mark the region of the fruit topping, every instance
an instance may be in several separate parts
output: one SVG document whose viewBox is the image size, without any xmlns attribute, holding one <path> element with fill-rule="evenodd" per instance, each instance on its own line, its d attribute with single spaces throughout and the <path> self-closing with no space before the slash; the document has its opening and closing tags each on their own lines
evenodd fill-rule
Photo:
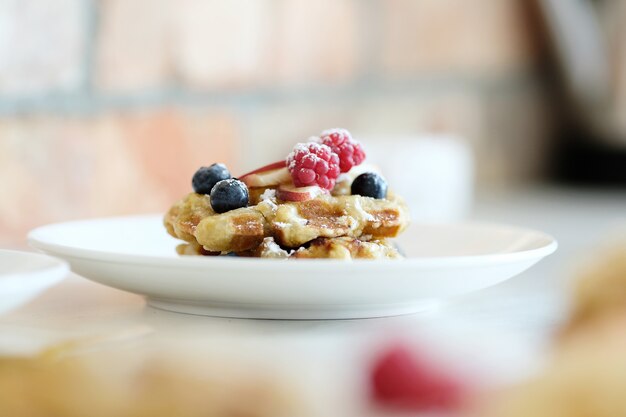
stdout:
<svg viewBox="0 0 626 417">
<path fill-rule="evenodd" d="M 296 187 L 304 187 L 316 185 L 327 190 L 331 190 L 334 186 L 336 180 L 340 173 L 339 158 L 327 145 L 313 142 L 297 144 L 287 158 L 287 166 Z"/>
<path fill-rule="evenodd" d="M 239 208 L 248 206 L 249 196 L 248 189 L 244 183 L 236 179 L 227 179 L 218 182 L 213 188 L 210 194 L 210 200 L 211 206 L 216 213 L 222 213 Z"/>
<path fill-rule="evenodd" d="M 272 168 L 265 170 L 259 169 L 240 177 L 240 180 L 246 184 L 249 188 L 260 187 L 268 187 L 291 182 L 291 175 L 289 171 L 285 166 L 284 160 L 282 163 L 282 167 Z M 277 164 L 273 164 L 266 166 L 269 167 L 275 166 Z"/>
<path fill-rule="evenodd" d="M 351 195 L 358 195 L 380 199 L 386 198 L 387 192 L 387 184 L 385 180 L 381 175 L 372 172 L 364 173 L 356 177 L 351 186 Z"/>
<path fill-rule="evenodd" d="M 450 375 L 444 370 L 438 368 L 427 359 L 413 352 L 403 345 L 389 347 L 374 363 L 370 378 L 372 399 L 378 404 L 405 410 L 419 411 L 432 410 L 447 411 L 457 409 L 462 403 L 467 390 L 463 383 Z"/>
<path fill-rule="evenodd" d="M 231 175 L 225 165 L 220 163 L 215 163 L 208 167 L 202 167 L 197 170 L 192 179 L 192 185 L 194 192 L 201 194 L 210 194 L 212 189 L 217 182 L 231 178 Z"/>
<path fill-rule="evenodd" d="M 256 169 L 252 171 L 240 176 L 240 179 L 244 179 L 243 178 L 252 174 L 256 174 L 274 170 L 286 167 L 286 161 L 282 160 L 264 166 Z"/>
<path fill-rule="evenodd" d="M 318 186 L 298 187 L 288 184 L 281 184 L 276 190 L 276 197 L 283 201 L 292 201 L 294 202 L 305 201 L 313 199 L 320 195 L 329 193 L 328 191 Z"/>
<path fill-rule="evenodd" d="M 323 131 L 319 139 L 320 143 L 324 144 L 330 147 L 332 151 L 339 156 L 341 173 L 347 173 L 352 167 L 362 163 L 366 156 L 364 151 L 360 143 L 352 138 L 351 134 L 346 129 L 336 128 Z"/>
</svg>

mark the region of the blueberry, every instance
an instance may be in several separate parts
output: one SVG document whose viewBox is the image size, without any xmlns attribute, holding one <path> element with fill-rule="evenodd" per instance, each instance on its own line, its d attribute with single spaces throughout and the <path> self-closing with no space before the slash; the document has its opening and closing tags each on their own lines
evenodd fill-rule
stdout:
<svg viewBox="0 0 626 417">
<path fill-rule="evenodd" d="M 202 167 L 197 170 L 192 179 L 192 187 L 195 192 L 201 194 L 210 194 L 212 189 L 215 185 L 219 181 L 231 178 L 231 174 L 230 173 L 224 164 L 216 163 L 208 167 Z"/>
<path fill-rule="evenodd" d="M 358 195 L 380 199 L 386 198 L 387 192 L 387 184 L 383 177 L 375 173 L 369 172 L 360 175 L 356 177 L 351 186 L 351 195 Z"/>
<path fill-rule="evenodd" d="M 216 213 L 222 213 L 239 208 L 247 206 L 249 201 L 249 194 L 246 185 L 242 182 L 236 179 L 228 179 L 217 182 L 210 193 L 210 202 L 213 209 Z"/>
</svg>

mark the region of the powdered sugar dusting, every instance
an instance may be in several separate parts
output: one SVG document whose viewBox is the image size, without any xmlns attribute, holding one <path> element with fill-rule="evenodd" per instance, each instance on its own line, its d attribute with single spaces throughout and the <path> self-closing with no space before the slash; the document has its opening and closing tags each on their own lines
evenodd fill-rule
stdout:
<svg viewBox="0 0 626 417">
<path fill-rule="evenodd" d="M 261 257 L 266 258 L 270 258 L 285 259 L 290 257 L 294 253 L 293 249 L 289 251 L 281 248 L 275 241 L 273 237 L 266 237 L 263 242 L 261 246 L 262 251 L 261 253 Z"/>
<path fill-rule="evenodd" d="M 260 199 L 263 201 L 268 201 L 275 200 L 276 198 L 276 191 L 277 190 L 268 188 L 260 195 Z"/>
<path fill-rule="evenodd" d="M 308 154 L 307 156 L 313 158 L 314 162 L 323 161 L 320 157 L 310 151 L 316 151 L 314 152 L 325 150 L 330 153 L 332 152 L 330 148 L 326 145 L 320 143 L 314 142 L 309 142 L 307 143 L 299 143 L 295 145 L 292 151 L 287 157 L 287 165 L 290 170 L 294 168 L 296 163 L 296 158 L 298 154 Z"/>
<path fill-rule="evenodd" d="M 359 199 L 355 199 L 354 202 L 354 209 L 355 207 L 357 213 L 364 219 L 368 221 L 375 221 L 375 217 L 371 214 L 364 210 L 361 205 Z"/>
<path fill-rule="evenodd" d="M 295 186 L 298 187 L 317 185 L 323 188 L 330 189 L 334 186 L 336 177 L 340 174 L 340 163 L 339 156 L 333 152 L 332 148 L 325 144 L 312 142 L 296 144 L 291 153 L 287 156 L 286 163 L 292 178 Z"/>
<path fill-rule="evenodd" d="M 342 136 L 346 136 L 350 138 L 351 138 L 351 136 L 347 129 L 341 128 L 332 128 L 324 130 L 320 135 L 320 138 L 323 138 L 325 136 L 329 136 L 336 133 Z"/>
<path fill-rule="evenodd" d="M 276 200 L 276 191 L 277 190 L 268 188 L 263 192 L 260 196 L 261 203 L 264 203 L 268 205 L 272 210 L 276 210 L 278 206 L 277 207 Z"/>
<path fill-rule="evenodd" d="M 268 237 L 266 238 L 265 238 L 263 243 L 268 252 L 276 254 L 283 254 L 283 252 L 286 256 L 286 252 L 280 248 L 280 246 L 274 241 L 273 237 Z"/>
</svg>

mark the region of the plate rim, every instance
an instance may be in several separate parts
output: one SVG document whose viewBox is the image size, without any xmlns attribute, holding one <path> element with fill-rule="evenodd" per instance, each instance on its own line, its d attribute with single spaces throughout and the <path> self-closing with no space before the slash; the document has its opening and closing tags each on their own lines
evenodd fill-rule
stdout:
<svg viewBox="0 0 626 417">
<path fill-rule="evenodd" d="M 73 224 L 107 220 L 134 219 L 146 219 L 150 217 L 162 216 L 162 214 L 144 214 L 138 215 L 103 217 L 52 223 L 32 229 L 27 236 L 28 243 L 31 247 L 49 254 L 66 256 L 77 259 L 127 265 L 147 265 L 174 268 L 202 269 L 208 267 L 245 270 L 274 270 L 277 264 L 274 260 L 252 258 L 216 257 L 177 257 L 167 258 L 156 256 L 97 251 L 45 241 L 40 235 L 50 228 Z M 512 229 L 519 232 L 531 233 L 546 240 L 546 244 L 537 248 L 513 252 L 474 255 L 409 258 L 398 260 L 354 260 L 350 261 L 329 259 L 308 259 L 295 262 L 280 262 L 283 269 L 300 269 L 305 264 L 307 268 L 326 269 L 331 265 L 335 268 L 352 270 L 366 268 L 402 268 L 406 267 L 427 269 L 444 267 L 451 268 L 469 267 L 487 264 L 500 264 L 545 258 L 557 250 L 558 242 L 554 237 L 544 232 L 529 228 L 500 223 L 480 221 L 466 221 L 447 223 L 425 223 L 424 226 L 444 226 L 465 225 Z"/>
</svg>

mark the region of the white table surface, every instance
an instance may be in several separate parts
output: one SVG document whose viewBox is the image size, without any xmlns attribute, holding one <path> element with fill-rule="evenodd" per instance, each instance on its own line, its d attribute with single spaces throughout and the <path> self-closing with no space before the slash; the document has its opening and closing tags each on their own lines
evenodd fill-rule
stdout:
<svg viewBox="0 0 626 417">
<path fill-rule="evenodd" d="M 337 372 L 349 375 L 351 367 L 362 368 L 363 354 L 372 346 L 399 335 L 414 342 L 435 344 L 466 358 L 471 354 L 476 366 L 486 369 L 497 379 L 517 378 L 538 365 L 551 334 L 566 314 L 566 291 L 579 258 L 588 256 L 604 242 L 613 238 L 626 237 L 626 193 L 617 191 L 584 191 L 560 188 L 537 188 L 523 190 L 479 193 L 473 218 L 508 223 L 540 229 L 556 236 L 560 245 L 558 252 L 518 277 L 492 288 L 447 302 L 437 310 L 415 315 L 383 319 L 328 321 L 283 321 L 227 319 L 175 314 L 147 307 L 141 297 L 97 284 L 73 275 L 32 302 L 0 318 L 0 348 L 3 352 L 26 354 L 63 340 L 81 338 L 101 340 L 107 349 L 114 350 L 132 340 L 136 343 L 152 343 L 157 340 L 209 343 L 213 349 L 222 349 L 236 357 L 239 352 L 255 351 L 268 362 L 298 364 L 324 370 L 317 377 L 332 379 Z"/>
</svg>

